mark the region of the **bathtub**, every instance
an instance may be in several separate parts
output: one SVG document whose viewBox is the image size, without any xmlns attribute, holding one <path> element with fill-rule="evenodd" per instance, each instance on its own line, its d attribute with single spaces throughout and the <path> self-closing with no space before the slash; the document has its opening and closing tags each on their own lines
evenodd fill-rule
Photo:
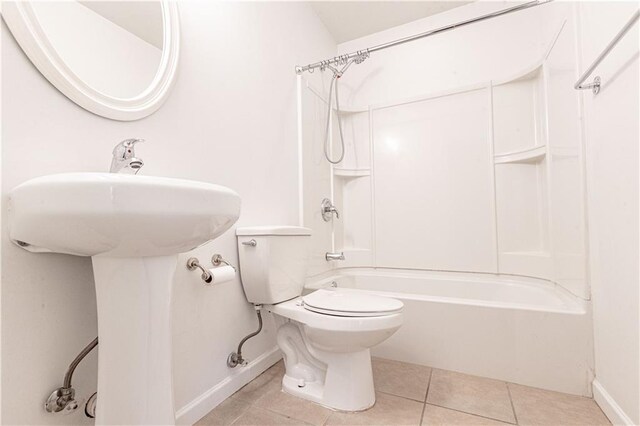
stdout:
<svg viewBox="0 0 640 426">
<path fill-rule="evenodd" d="M 362 268 L 346 268 L 310 278 L 305 287 L 307 292 L 331 286 L 334 282 L 339 288 L 397 298 L 404 302 L 404 324 L 392 337 L 372 350 L 375 356 L 487 377 L 552 390 L 586 396 L 591 396 L 592 366 L 592 341 L 590 304 L 572 295 L 559 286 L 547 281 L 530 278 L 503 275 Z"/>
</svg>

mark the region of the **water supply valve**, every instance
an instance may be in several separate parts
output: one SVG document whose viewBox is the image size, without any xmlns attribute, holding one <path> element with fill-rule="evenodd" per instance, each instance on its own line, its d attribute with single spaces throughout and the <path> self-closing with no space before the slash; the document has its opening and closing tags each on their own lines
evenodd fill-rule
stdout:
<svg viewBox="0 0 640 426">
<path fill-rule="evenodd" d="M 55 413 L 70 414 L 76 411 L 81 403 L 75 400 L 75 390 L 72 388 L 66 388 L 62 387 L 53 391 L 45 403 L 44 409 L 49 413 Z"/>
</svg>

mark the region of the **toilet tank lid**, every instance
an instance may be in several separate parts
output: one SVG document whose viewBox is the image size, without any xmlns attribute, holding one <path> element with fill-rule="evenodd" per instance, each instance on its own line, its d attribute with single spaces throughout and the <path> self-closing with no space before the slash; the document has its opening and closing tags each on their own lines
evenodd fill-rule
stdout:
<svg viewBox="0 0 640 426">
<path fill-rule="evenodd" d="M 236 236 L 263 236 L 267 235 L 282 236 L 311 236 L 311 229 L 303 227 L 293 226 L 256 226 L 254 227 L 240 227 L 236 229 Z"/>
</svg>

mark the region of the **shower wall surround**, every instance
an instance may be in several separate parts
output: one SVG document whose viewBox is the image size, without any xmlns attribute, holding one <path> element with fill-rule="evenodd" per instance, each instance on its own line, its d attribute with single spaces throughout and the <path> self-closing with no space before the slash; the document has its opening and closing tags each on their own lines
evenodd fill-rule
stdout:
<svg viewBox="0 0 640 426">
<path fill-rule="evenodd" d="M 637 2 L 555 2 L 539 7 L 462 28 L 372 54 L 362 65 L 353 65 L 339 81 L 347 150 L 345 161 L 333 169 L 321 156 L 329 73 L 299 76 L 299 106 L 302 155 L 303 198 L 301 223 L 314 229 L 314 264 L 310 274 L 319 276 L 330 269 L 353 266 L 456 270 L 531 275 L 557 283 L 584 302 L 593 315 L 593 331 L 589 320 L 584 322 L 584 335 L 594 334 L 594 350 L 580 350 L 580 360 L 588 362 L 594 397 L 615 425 L 640 423 L 639 342 L 638 208 L 639 24 L 635 26 L 593 74 L 602 76 L 604 84 L 600 94 L 573 90 L 573 84 L 637 9 Z M 346 53 L 429 30 L 506 7 L 509 3 L 475 2 L 446 12 L 339 45 L 337 53 Z M 321 198 L 332 196 L 342 218 L 332 223 L 323 222 L 318 211 Z M 345 250 L 346 262 L 325 262 L 324 252 Z M 334 125 L 332 150 L 340 149 Z M 514 346 L 522 336 L 514 333 Z"/>
<path fill-rule="evenodd" d="M 576 72 L 575 25 L 574 9 L 570 5 L 553 3 L 372 54 L 363 65 L 353 65 L 340 81 L 343 124 L 347 147 L 346 159 L 331 170 L 319 155 L 319 140 L 324 134 L 318 123 L 303 122 L 303 146 L 316 163 L 311 177 L 305 179 L 305 203 L 332 194 L 343 219 L 325 224 L 307 204 L 304 211 L 311 210 L 304 223 L 317 230 L 315 239 L 316 273 L 330 267 L 320 256 L 327 251 L 345 251 L 346 260 L 332 266 L 364 266 L 514 274 L 542 278 L 558 283 L 577 296 L 589 300 L 586 267 L 583 155 L 579 111 L 579 94 L 572 87 Z M 499 9 L 501 4 L 471 4 L 438 15 L 339 45 L 341 54 Z M 302 113 L 305 117 L 326 109 L 323 99 L 326 89 L 316 75 L 313 81 L 306 73 L 302 78 Z M 337 128 L 333 125 L 333 150 L 339 149 Z"/>
<path fill-rule="evenodd" d="M 236 226 L 268 224 L 295 224 L 298 216 L 296 101 L 293 65 L 335 54 L 336 45 L 308 4 L 220 3 L 183 1 L 179 5 L 181 28 L 181 49 L 177 80 L 169 98 L 158 112 L 140 121 L 118 122 L 98 117 L 70 102 L 33 67 L 2 22 L 2 188 L 5 213 L 7 191 L 32 177 L 63 172 L 108 172 L 113 146 L 127 137 L 143 137 L 148 141 L 137 149 L 146 162 L 141 174 L 184 178 L 221 184 L 234 189 L 242 196 L 242 212 Z M 9 242 L 3 225 L 2 244 L 2 424 L 40 425 L 94 424 L 81 410 L 67 417 L 46 414 L 42 405 L 52 390 L 61 385 L 64 373 L 71 360 L 97 335 L 94 283 L 90 259 L 65 255 L 28 253 Z M 239 278 L 216 287 L 204 288 L 198 274 L 181 267 L 176 271 L 173 304 L 174 395 L 179 424 L 192 423 L 279 357 L 271 321 L 267 319 L 264 332 L 245 345 L 246 358 L 259 364 L 254 367 L 230 370 L 225 360 L 243 336 L 256 328 L 255 312 L 245 299 Z M 191 256 L 207 260 L 214 253 L 220 253 L 237 266 L 237 244 L 233 229 L 215 241 L 180 257 L 183 263 Z M 87 398 L 96 390 L 97 358 L 95 351 L 81 363 L 72 380 L 79 397 Z"/>
</svg>

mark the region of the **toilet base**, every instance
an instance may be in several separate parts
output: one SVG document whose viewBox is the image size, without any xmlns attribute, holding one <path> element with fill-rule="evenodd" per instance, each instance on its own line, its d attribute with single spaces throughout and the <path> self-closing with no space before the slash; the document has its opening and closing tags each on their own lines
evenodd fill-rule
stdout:
<svg viewBox="0 0 640 426">
<path fill-rule="evenodd" d="M 330 352 L 319 349 L 310 344 L 301 324 L 294 321 L 283 321 L 280 317 L 280 325 L 277 335 L 278 345 L 283 352 L 285 365 L 285 375 L 283 379 L 283 390 L 290 394 L 322 405 L 337 410 L 352 412 L 366 410 L 375 404 L 375 396 L 370 351 L 366 349 L 353 352 Z"/>
<path fill-rule="evenodd" d="M 283 379 L 283 391 L 295 396 L 311 401 L 335 410 L 351 412 L 366 410 L 375 404 L 375 395 L 371 364 L 371 358 L 369 349 L 354 353 L 324 353 L 328 366 L 323 384 L 321 381 L 307 382 L 302 379 L 286 374 Z"/>
</svg>

